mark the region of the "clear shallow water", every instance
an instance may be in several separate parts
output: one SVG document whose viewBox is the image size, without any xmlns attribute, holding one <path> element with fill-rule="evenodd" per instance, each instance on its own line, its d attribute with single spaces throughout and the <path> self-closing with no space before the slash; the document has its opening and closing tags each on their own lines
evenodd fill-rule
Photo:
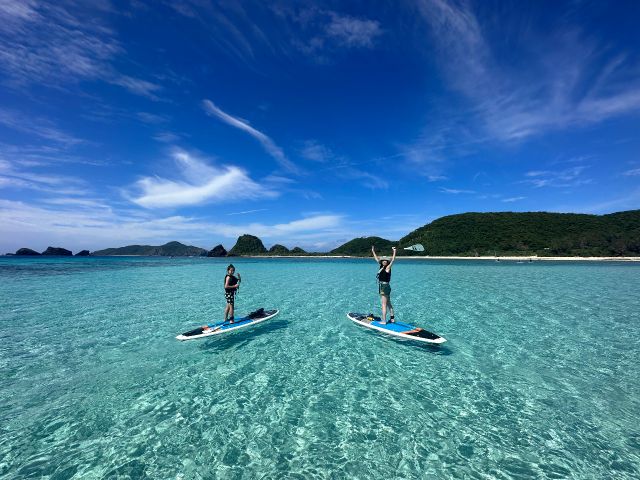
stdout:
<svg viewBox="0 0 640 480">
<path fill-rule="evenodd" d="M 260 306 L 281 308 L 281 315 L 251 330 L 200 341 L 177 342 L 174 335 L 219 318 L 225 303 L 220 288 L 227 260 L 195 259 L 109 258 L 34 259 L 2 258 L 0 268 L 0 478 L 249 478 L 638 478 L 640 474 L 640 266 L 625 264 L 539 264 L 401 261 L 394 269 L 392 295 L 398 318 L 420 324 L 450 340 L 442 347 L 421 347 L 388 339 L 352 324 L 344 315 L 349 311 L 379 311 L 372 260 L 233 260 L 244 279 L 237 303 L 238 314 Z"/>
</svg>

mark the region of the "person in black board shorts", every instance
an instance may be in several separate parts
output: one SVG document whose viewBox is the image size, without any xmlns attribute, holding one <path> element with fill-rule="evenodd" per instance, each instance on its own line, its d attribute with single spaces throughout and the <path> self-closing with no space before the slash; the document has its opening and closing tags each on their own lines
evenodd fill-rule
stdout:
<svg viewBox="0 0 640 480">
<path fill-rule="evenodd" d="M 395 323 L 394 311 L 390 299 L 391 289 L 390 285 L 391 273 L 391 269 L 396 257 L 396 247 L 392 247 L 393 254 L 390 261 L 386 258 L 380 259 L 376 254 L 374 246 L 372 244 L 372 253 L 375 260 L 379 264 L 379 269 L 377 274 L 378 284 L 378 290 L 381 300 L 382 311 L 381 324 L 386 324 L 387 309 L 389 310 L 391 323 Z"/>
<path fill-rule="evenodd" d="M 224 312 L 224 321 L 227 322 L 234 323 L 234 306 L 235 296 L 240 285 L 241 277 L 239 273 L 236 277 L 235 274 L 235 268 L 231 263 L 227 268 L 227 273 L 224 279 L 224 285 L 226 302 L 226 306 Z"/>
</svg>

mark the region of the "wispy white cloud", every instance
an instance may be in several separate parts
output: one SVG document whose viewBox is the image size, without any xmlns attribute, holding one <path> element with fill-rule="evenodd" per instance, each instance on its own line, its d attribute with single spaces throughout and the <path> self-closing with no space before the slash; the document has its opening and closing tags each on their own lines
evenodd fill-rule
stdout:
<svg viewBox="0 0 640 480">
<path fill-rule="evenodd" d="M 308 140 L 304 142 L 304 145 L 300 151 L 300 155 L 304 158 L 315 162 L 319 162 L 323 163 L 331 160 L 335 157 L 334 153 L 329 148 L 315 140 Z"/>
<path fill-rule="evenodd" d="M 318 63 L 326 63 L 341 52 L 374 47 L 377 41 L 384 33 L 379 21 L 374 19 L 349 15 L 308 2 L 257 2 L 250 5 L 243 2 L 206 2 L 199 0 L 166 1 L 178 13 L 204 26 L 211 36 L 211 45 L 232 58 L 250 67 L 254 67 L 266 57 L 279 57 L 288 59 L 301 54 Z"/>
<path fill-rule="evenodd" d="M 502 196 L 502 194 L 496 193 L 485 193 L 483 194 L 479 194 L 477 198 L 482 200 L 493 199 L 491 200 L 500 199 Z"/>
<path fill-rule="evenodd" d="M 264 178 L 265 183 L 280 187 L 297 183 L 296 181 L 288 177 L 281 175 L 273 173 Z"/>
<path fill-rule="evenodd" d="M 273 8 L 279 17 L 286 21 L 285 29 L 290 35 L 288 43 L 304 55 L 320 63 L 329 63 L 332 57 L 338 55 L 343 51 L 349 51 L 355 49 L 373 48 L 378 40 L 384 33 L 379 21 L 370 18 L 356 17 L 332 10 L 309 5 L 301 9 L 291 6 L 278 5 Z"/>
<path fill-rule="evenodd" d="M 530 171 L 526 173 L 525 176 L 530 177 L 538 177 L 552 174 L 552 172 L 548 171 Z"/>
<path fill-rule="evenodd" d="M 592 183 L 593 180 L 584 176 L 583 173 L 589 166 L 581 165 L 561 170 L 536 170 L 528 172 L 524 175 L 528 178 L 517 183 L 522 183 L 529 184 L 537 188 L 544 187 L 560 187 L 564 188 L 571 187 L 575 187 Z"/>
<path fill-rule="evenodd" d="M 227 124 L 245 132 L 257 140 L 263 147 L 282 167 L 291 172 L 298 172 L 298 168 L 286 157 L 283 151 L 272 139 L 262 132 L 252 127 L 246 121 L 228 114 L 216 106 L 212 101 L 205 99 L 202 103 L 206 113 L 217 118 Z"/>
<path fill-rule="evenodd" d="M 175 133 L 166 131 L 167 132 L 160 132 L 156 134 L 153 136 L 154 140 L 164 143 L 174 143 L 181 139 L 180 135 L 176 134 Z"/>
<path fill-rule="evenodd" d="M 449 85 L 464 95 L 471 103 L 469 114 L 492 138 L 502 141 L 516 141 L 551 130 L 601 122 L 612 117 L 640 111 L 640 79 L 638 65 L 624 53 L 606 62 L 604 55 L 608 50 L 577 28 L 565 27 L 537 33 L 530 28 L 522 30 L 521 37 L 513 42 L 528 60 L 526 71 L 502 64 L 487 34 L 486 29 L 470 3 L 441 0 L 420 0 L 417 4 L 420 12 L 431 28 L 441 64 Z"/>
<path fill-rule="evenodd" d="M 132 189 L 134 193 L 128 193 L 131 200 L 138 205 L 147 208 L 172 208 L 193 205 L 200 205 L 213 202 L 230 202 L 250 198 L 273 198 L 279 193 L 263 185 L 258 184 L 251 180 L 245 171 L 235 166 L 214 167 L 202 160 L 186 152 L 177 150 L 172 155 L 180 171 L 183 180 L 172 180 L 159 177 L 144 177 L 137 181 Z"/>
<path fill-rule="evenodd" d="M 120 46 L 110 38 L 110 32 L 101 32 L 95 26 L 96 22 L 83 22 L 70 13 L 62 4 L 27 2 L 22 9 L 14 9 L 16 2 L 3 2 L 4 6 L 0 42 L 0 66 L 10 78 L 17 82 L 54 84 L 62 80 L 96 78 L 104 74 L 104 64 L 120 51 Z"/>
<path fill-rule="evenodd" d="M 348 47 L 369 47 L 373 46 L 374 40 L 383 33 L 378 21 L 367 19 L 363 19 L 347 16 L 340 15 L 334 12 L 330 13 L 331 20 L 326 29 L 327 36 Z"/>
<path fill-rule="evenodd" d="M 383 174 L 375 174 L 349 166 L 344 167 L 336 170 L 336 175 L 346 180 L 358 180 L 361 185 L 370 189 L 389 189 L 389 183 Z"/>
<path fill-rule="evenodd" d="M 131 77 L 127 75 L 118 74 L 120 75 L 114 75 L 108 82 L 122 87 L 134 94 L 146 97 L 152 100 L 158 100 L 156 93 L 163 89 L 160 85 L 141 79 Z"/>
<path fill-rule="evenodd" d="M 474 147 L 486 140 L 485 138 L 472 135 L 467 129 L 456 122 L 434 122 L 423 129 L 423 133 L 410 144 L 399 146 L 400 154 L 396 156 L 404 160 L 402 166 L 413 174 L 426 177 L 428 181 L 435 181 L 444 179 L 447 167 L 458 158 L 463 157 L 473 151 Z"/>
<path fill-rule="evenodd" d="M 7 188 L 23 190 L 28 190 L 65 195 L 85 195 L 90 193 L 86 182 L 80 178 L 67 175 L 62 175 L 51 173 L 40 173 L 32 169 L 28 170 L 21 166 L 17 166 L 11 162 L 0 158 L 0 188 Z"/>
<path fill-rule="evenodd" d="M 634 190 L 622 193 L 613 198 L 597 200 L 593 199 L 588 203 L 565 205 L 561 205 L 555 208 L 550 209 L 551 211 L 564 212 L 575 212 L 599 214 L 610 213 L 623 210 L 640 208 L 640 187 Z"/>
<path fill-rule="evenodd" d="M 636 169 L 631 169 L 624 172 L 623 175 L 628 176 L 640 176 L 640 168 L 634 168 Z"/>
<path fill-rule="evenodd" d="M 477 192 L 473 190 L 461 189 L 452 189 L 444 187 L 440 187 L 440 192 L 450 194 L 456 194 L 454 195 L 461 194 L 473 194 Z"/>
<path fill-rule="evenodd" d="M 16 168 L 20 167 L 25 168 L 59 166 L 65 164 L 78 164 L 96 166 L 106 166 L 111 164 L 108 160 L 100 156 L 82 156 L 69 152 L 70 147 L 77 145 L 74 143 L 69 144 L 54 142 L 42 142 L 35 141 L 32 143 L 26 143 L 18 145 L 0 142 L 0 159 L 10 159 Z M 91 144 L 77 138 L 79 144 L 84 145 Z"/>
<path fill-rule="evenodd" d="M 20 112 L 8 109 L 0 108 L 0 125 L 11 129 L 21 133 L 68 146 L 76 145 L 84 141 L 59 129 L 49 120 L 35 116 L 27 116 Z"/>
<path fill-rule="evenodd" d="M 244 63 L 248 64 L 255 59 L 255 51 L 258 46 L 264 47 L 271 51 L 274 47 L 274 43 L 270 37 L 263 32 L 259 24 L 255 19 L 268 7 L 258 2 L 247 8 L 243 2 L 211 2 L 199 0 L 184 0 L 174 1 L 170 0 L 165 3 L 179 14 L 184 16 L 204 27 L 211 36 L 212 45 L 231 57 Z"/>
<path fill-rule="evenodd" d="M 447 180 L 449 178 L 443 175 L 427 175 L 427 180 L 430 182 L 434 182 Z"/>
<path fill-rule="evenodd" d="M 162 115 L 148 112 L 137 112 L 134 116 L 144 123 L 149 124 L 160 124 L 165 123 L 169 121 L 169 119 L 166 115 Z"/>
<path fill-rule="evenodd" d="M 518 196 L 516 197 L 511 197 L 502 199 L 502 202 L 509 203 L 517 202 L 523 200 L 527 198 L 523 196 Z"/>
<path fill-rule="evenodd" d="M 243 215 L 248 214 L 260 212 L 265 211 L 267 211 L 267 209 L 263 209 L 255 209 L 243 211 L 226 213 L 227 216 Z"/>
<path fill-rule="evenodd" d="M 389 189 L 389 181 L 381 174 L 374 174 L 357 167 L 364 164 L 375 163 L 380 159 L 375 159 L 362 162 L 352 162 L 346 156 L 337 154 L 330 148 L 322 144 L 315 140 L 307 140 L 304 145 L 300 153 L 303 158 L 316 162 L 329 164 L 330 166 L 320 171 L 332 171 L 334 175 L 342 179 L 350 181 L 356 180 L 361 185 L 367 188 L 374 189 Z"/>
<path fill-rule="evenodd" d="M 55 197 L 51 198 L 46 198 L 41 201 L 46 204 L 64 206 L 68 206 L 76 208 L 98 208 L 110 210 L 111 208 L 104 200 L 98 199 L 85 198 L 69 197 Z"/>
<path fill-rule="evenodd" d="M 4 23 L 6 29 L 10 29 L 18 22 L 28 20 L 37 16 L 36 3 L 34 0 L 3 0 L 0 4 L 0 18 Z"/>
<path fill-rule="evenodd" d="M 45 2 L 4 0 L 0 5 L 0 71 L 4 72 L 4 84 L 25 85 L 38 84 L 61 89 L 88 80 L 99 80 L 122 87 L 134 94 L 157 100 L 155 93 L 162 87 L 147 80 L 139 79 L 118 71 L 114 66 L 115 60 L 127 54 L 113 31 L 100 20 L 101 8 L 99 3 L 94 3 L 87 8 L 78 8 L 65 2 Z"/>
<path fill-rule="evenodd" d="M 326 234 L 325 230 L 340 227 L 343 217 L 340 215 L 327 215 L 317 215 L 285 223 L 273 224 L 253 223 L 242 225 L 217 225 L 216 231 L 228 237 L 235 237 L 243 234 L 248 233 L 269 239 L 274 238 L 282 238 L 288 235 L 318 231 L 318 235 Z"/>
<path fill-rule="evenodd" d="M 328 166 L 316 171 L 315 175 L 330 171 L 332 176 L 345 180 L 352 181 L 356 181 L 361 185 L 367 188 L 374 189 L 385 189 L 389 188 L 389 183 L 383 174 L 377 173 L 375 174 L 360 168 L 362 165 L 376 163 L 382 159 L 373 159 L 360 162 L 353 162 L 347 156 L 338 154 L 328 147 L 315 140 L 307 140 L 301 152 L 302 156 L 307 159 L 316 162 L 328 164 Z"/>
</svg>

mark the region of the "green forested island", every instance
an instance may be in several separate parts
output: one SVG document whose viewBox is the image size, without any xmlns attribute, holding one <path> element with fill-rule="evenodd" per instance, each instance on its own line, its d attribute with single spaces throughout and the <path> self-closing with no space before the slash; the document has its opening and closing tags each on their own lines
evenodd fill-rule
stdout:
<svg viewBox="0 0 640 480">
<path fill-rule="evenodd" d="M 583 256 L 640 256 L 640 209 L 603 215 L 537 212 L 524 212 L 468 213 L 445 216 L 421 227 L 396 241 L 374 236 L 355 238 L 330 251 L 328 255 L 355 256 L 370 256 L 372 244 L 380 255 L 389 255 L 392 246 L 398 247 L 398 255 L 409 256 L 421 255 L 432 256 Z M 90 255 L 199 256 L 256 256 L 321 255 L 321 253 L 309 253 L 298 247 L 289 249 L 283 245 L 275 244 L 268 251 L 258 237 L 251 235 L 242 235 L 228 253 L 221 244 L 208 251 L 203 248 L 185 245 L 175 241 L 159 246 L 137 245 L 93 251 Z M 402 248 L 421 243 L 425 248 L 424 252 L 407 251 Z M 50 248 L 42 254 L 71 254 L 62 248 Z M 39 253 L 22 247 L 14 255 L 40 255 Z M 86 250 L 78 255 L 87 255 Z"/>
<path fill-rule="evenodd" d="M 360 256 L 366 256 L 371 255 L 371 247 L 374 246 L 379 254 L 388 254 L 392 246 L 398 246 L 398 242 L 391 241 L 380 237 L 373 236 L 371 237 L 364 237 L 356 238 L 332 250 L 330 253 L 337 255 Z"/>
<path fill-rule="evenodd" d="M 92 252 L 91 255 L 98 256 L 127 255 L 154 256 L 203 256 L 207 254 L 207 250 L 199 247 L 192 246 L 188 246 L 176 241 L 172 241 L 160 246 L 140 245 L 133 245 L 116 248 L 109 248 Z"/>
<path fill-rule="evenodd" d="M 229 252 L 229 256 L 240 256 L 244 255 L 249 256 L 255 256 L 259 255 L 272 256 L 301 255 L 305 255 L 308 253 L 299 247 L 295 247 L 290 250 L 285 246 L 278 244 L 273 245 L 269 250 L 266 249 L 262 241 L 256 236 L 246 234 L 239 237 L 235 245 Z"/>
<path fill-rule="evenodd" d="M 228 256 L 254 255 L 260 255 L 267 254 L 268 252 L 261 240 L 255 236 L 246 234 L 240 236 L 233 248 L 229 251 Z"/>
<path fill-rule="evenodd" d="M 469 213 L 445 216 L 417 229 L 399 240 L 402 246 L 420 243 L 426 247 L 426 254 L 436 256 L 519 255 L 558 256 L 640 256 L 640 209 L 604 215 L 573 214 L 538 212 L 515 213 L 511 212 L 487 213 Z"/>
</svg>

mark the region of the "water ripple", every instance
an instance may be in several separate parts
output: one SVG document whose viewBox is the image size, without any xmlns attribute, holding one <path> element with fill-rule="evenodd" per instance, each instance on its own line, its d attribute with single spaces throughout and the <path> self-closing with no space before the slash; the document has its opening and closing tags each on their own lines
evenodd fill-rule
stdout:
<svg viewBox="0 0 640 480">
<path fill-rule="evenodd" d="M 260 306 L 281 308 L 281 315 L 250 330 L 201 341 L 178 343 L 173 336 L 218 317 L 224 304 L 219 289 L 225 262 L 206 259 L 31 259 L 12 264 L 13 258 L 0 264 L 0 457 L 0 476 L 8 478 L 44 477 L 53 479 L 148 478 L 202 479 L 211 478 L 480 478 L 630 478 L 640 477 L 640 437 L 636 426 L 640 411 L 640 374 L 637 353 L 640 342 L 640 267 L 632 265 L 598 264 L 493 264 L 405 261 L 394 270 L 393 297 L 398 318 L 432 329 L 449 340 L 444 346 L 432 347 L 391 340 L 352 324 L 344 316 L 348 310 L 378 311 L 374 263 L 369 261 L 275 260 L 233 259 L 245 280 L 238 299 L 239 312 Z"/>
</svg>

